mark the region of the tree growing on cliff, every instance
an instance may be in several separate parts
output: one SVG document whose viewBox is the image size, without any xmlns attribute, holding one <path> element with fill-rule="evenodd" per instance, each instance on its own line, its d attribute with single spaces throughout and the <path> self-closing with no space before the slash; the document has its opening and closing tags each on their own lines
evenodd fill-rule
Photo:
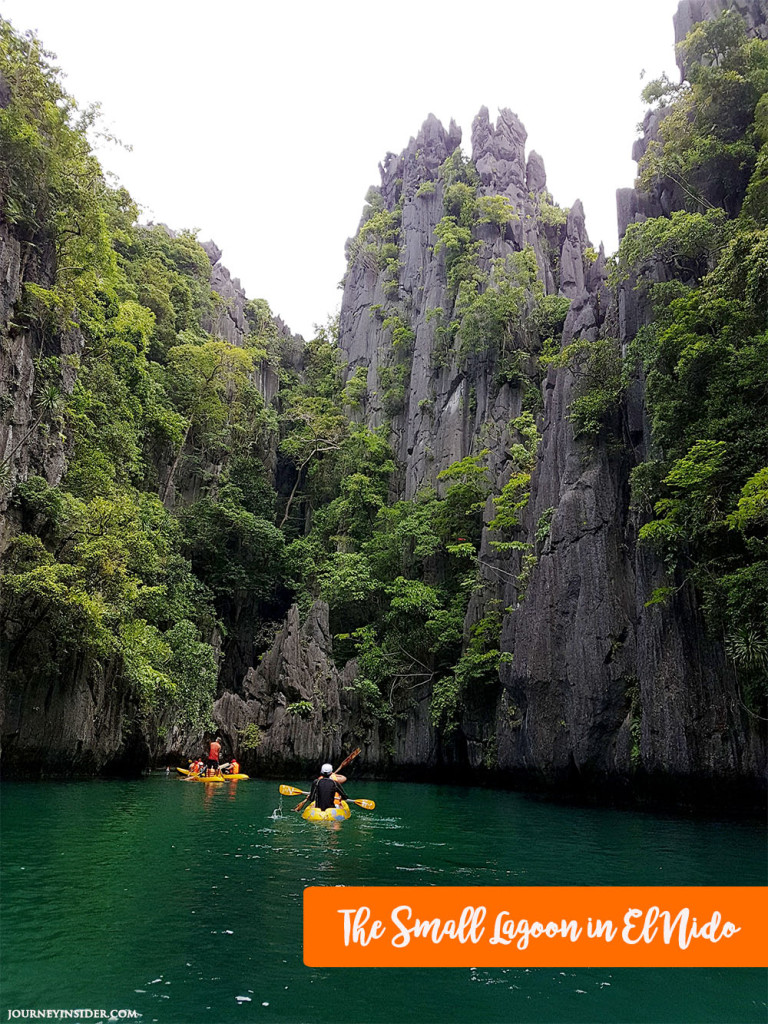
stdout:
<svg viewBox="0 0 768 1024">
<path fill-rule="evenodd" d="M 109 187 L 87 140 L 97 111 L 80 112 L 62 87 L 59 73 L 33 35 L 20 36 L 0 18 L 3 105 L 0 109 L 0 189 L 4 225 L 19 248 L 22 295 L 8 328 L 32 352 L 36 391 L 31 424 L 5 457 L 36 453 L 29 440 L 55 433 L 68 464 L 57 487 L 34 475 L 17 486 L 11 498 L 14 536 L 4 553 L 0 577 L 3 652 L 12 651 L 7 692 L 23 691 L 31 674 L 65 687 L 73 678 L 108 679 L 119 697 L 141 713 L 172 705 L 176 723 L 205 721 L 210 711 L 218 669 L 212 642 L 219 626 L 215 601 L 225 587 L 261 596 L 281 572 L 282 535 L 274 527 L 272 492 L 259 477 L 275 421 L 257 389 L 253 369 L 266 352 L 258 343 L 245 350 L 209 337 L 203 325 L 212 310 L 209 259 L 192 233 L 136 226 L 137 208 L 126 191 Z M 183 457 L 188 456 L 193 488 L 203 491 L 191 523 L 163 507 L 157 491 L 167 494 Z M 273 341 L 278 327 L 268 330 L 261 317 L 258 332 Z M 12 402 L 20 381 L 3 382 Z M 173 463 L 162 487 L 159 483 L 171 452 Z M 226 553 L 228 577 L 216 559 Z M 198 560 L 197 575 L 186 553 Z"/>
<path fill-rule="evenodd" d="M 761 143 L 755 122 L 756 108 L 768 92 L 768 48 L 763 40 L 748 39 L 743 20 L 736 11 L 728 10 L 714 20 L 706 20 L 696 24 L 679 48 L 689 86 L 686 90 L 669 89 L 658 97 L 672 102 L 659 127 L 659 139 L 651 141 L 639 166 L 639 186 L 647 191 L 667 178 L 678 185 L 692 210 L 721 207 L 732 217 L 739 213 L 750 178 L 754 172 Z"/>
<path fill-rule="evenodd" d="M 639 538 L 659 551 L 669 572 L 666 584 L 648 597 L 653 604 L 669 599 L 687 582 L 696 587 L 712 634 L 721 639 L 741 679 L 748 711 L 765 708 L 767 681 L 761 652 L 768 643 L 768 555 L 762 511 L 768 432 L 768 206 L 764 203 L 765 148 L 768 137 L 768 42 L 748 38 L 739 15 L 730 10 L 715 21 L 699 23 L 680 47 L 690 88 L 669 96 L 673 103 L 641 167 L 640 184 L 649 188 L 669 177 L 688 197 L 692 210 L 630 226 L 619 250 L 619 268 L 649 282 L 655 308 L 654 320 L 640 331 L 628 354 L 628 366 L 642 365 L 653 440 L 650 457 L 633 471 L 634 503 L 647 517 Z M 657 284 L 654 264 L 664 265 L 664 280 Z"/>
<path fill-rule="evenodd" d="M 174 346 L 169 352 L 167 372 L 168 390 L 176 406 L 186 418 L 186 426 L 161 492 L 161 499 L 165 501 L 172 486 L 190 434 L 194 430 L 208 435 L 223 428 L 229 420 L 230 399 L 234 392 L 243 387 L 254 367 L 254 353 L 221 341 L 210 340 L 202 343 L 190 342 Z"/>
</svg>

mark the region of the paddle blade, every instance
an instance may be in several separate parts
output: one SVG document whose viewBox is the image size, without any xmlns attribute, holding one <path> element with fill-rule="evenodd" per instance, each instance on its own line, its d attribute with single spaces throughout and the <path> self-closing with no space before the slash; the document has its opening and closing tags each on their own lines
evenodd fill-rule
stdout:
<svg viewBox="0 0 768 1024">
<path fill-rule="evenodd" d="M 338 773 L 341 769 L 345 767 L 360 754 L 362 748 L 356 748 L 347 758 L 343 760 L 341 764 L 335 769 L 335 773 Z"/>
<path fill-rule="evenodd" d="M 279 792 L 283 795 L 291 796 L 298 795 L 306 795 L 308 791 L 304 791 L 292 786 L 281 784 L 279 787 Z"/>
<path fill-rule="evenodd" d="M 369 809 L 371 810 L 375 809 L 375 801 L 368 799 L 349 799 L 348 803 L 349 802 L 353 803 L 365 809 Z"/>
</svg>

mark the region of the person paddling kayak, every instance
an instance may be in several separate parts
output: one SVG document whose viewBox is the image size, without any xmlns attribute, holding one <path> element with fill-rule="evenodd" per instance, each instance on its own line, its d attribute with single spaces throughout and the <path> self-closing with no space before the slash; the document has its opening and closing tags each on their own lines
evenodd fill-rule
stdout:
<svg viewBox="0 0 768 1024">
<path fill-rule="evenodd" d="M 321 768 L 321 775 L 312 782 L 309 798 L 309 802 L 315 801 L 315 805 L 319 810 L 324 811 L 334 806 L 337 793 L 340 799 L 347 799 L 341 784 L 346 781 L 347 777 L 334 773 L 331 763 L 324 763 Z"/>
</svg>

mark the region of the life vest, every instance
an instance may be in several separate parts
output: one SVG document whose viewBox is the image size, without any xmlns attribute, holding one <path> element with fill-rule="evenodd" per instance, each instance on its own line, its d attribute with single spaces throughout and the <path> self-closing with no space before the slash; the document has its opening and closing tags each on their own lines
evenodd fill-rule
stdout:
<svg viewBox="0 0 768 1024">
<path fill-rule="evenodd" d="M 230 774 L 235 774 L 239 773 L 240 767 L 238 762 L 234 759 L 230 762 L 230 766 L 229 770 Z"/>
</svg>

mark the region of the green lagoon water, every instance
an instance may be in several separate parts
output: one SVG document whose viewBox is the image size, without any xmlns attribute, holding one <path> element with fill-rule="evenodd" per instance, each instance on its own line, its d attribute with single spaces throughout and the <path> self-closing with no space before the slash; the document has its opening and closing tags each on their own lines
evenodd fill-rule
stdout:
<svg viewBox="0 0 768 1024">
<path fill-rule="evenodd" d="M 5 783 L 0 791 L 2 842 L 0 1022 L 14 1009 L 130 1009 L 159 1024 L 438 1022 L 697 1022 L 765 1022 L 768 1018 L 766 972 L 755 970 L 536 969 L 322 970 L 302 965 L 302 890 L 307 885 L 761 885 L 766 883 L 765 834 L 759 824 L 690 820 L 624 811 L 560 806 L 510 792 L 386 783 L 348 785 L 349 794 L 376 799 L 375 812 L 357 811 L 340 826 L 312 825 L 291 813 L 292 798 L 280 798 L 275 782 L 254 781 L 217 786 L 183 782 L 180 777 L 157 774 L 141 781 Z"/>
</svg>

